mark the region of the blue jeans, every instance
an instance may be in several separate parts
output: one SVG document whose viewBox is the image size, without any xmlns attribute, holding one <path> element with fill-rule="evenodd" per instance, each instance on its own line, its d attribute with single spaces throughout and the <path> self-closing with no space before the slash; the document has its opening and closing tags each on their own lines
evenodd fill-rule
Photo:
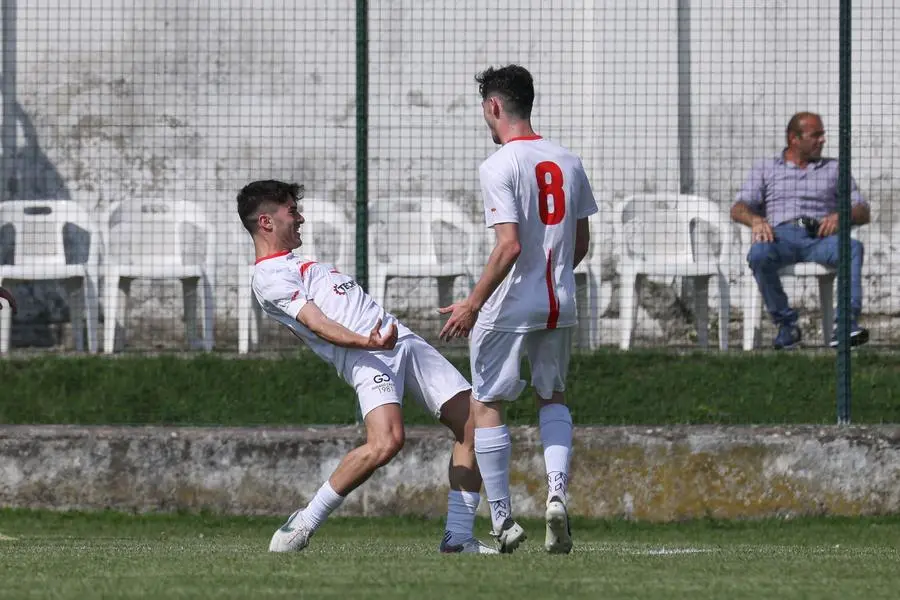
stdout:
<svg viewBox="0 0 900 600">
<path fill-rule="evenodd" d="M 823 238 L 812 238 L 807 235 L 805 228 L 791 224 L 783 224 L 774 228 L 775 241 L 770 243 L 753 243 L 747 258 L 770 316 L 776 325 L 789 325 L 797 322 L 797 313 L 790 306 L 777 271 L 783 267 L 803 262 L 812 262 L 836 268 L 838 263 L 838 236 L 834 235 Z M 851 319 L 856 322 L 861 312 L 862 304 L 862 289 L 861 274 L 864 255 L 863 244 L 855 239 L 851 238 L 850 293 Z"/>
</svg>

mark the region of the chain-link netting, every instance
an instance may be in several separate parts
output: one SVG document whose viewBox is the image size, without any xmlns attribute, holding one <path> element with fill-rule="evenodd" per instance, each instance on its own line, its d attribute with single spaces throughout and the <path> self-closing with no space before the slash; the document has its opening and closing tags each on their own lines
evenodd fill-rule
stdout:
<svg viewBox="0 0 900 600">
<path fill-rule="evenodd" d="M 532 121 L 537 132 L 582 156 L 600 211 L 591 220 L 592 250 L 579 269 L 579 346 L 692 346 L 771 347 L 793 314 L 805 346 L 827 346 L 831 336 L 833 269 L 805 265 L 782 277 L 789 313 L 770 288 L 762 295 L 748 263 L 754 233 L 730 215 L 735 199 L 796 193 L 802 212 L 770 209 L 769 219 L 828 216 L 833 207 L 815 202 L 835 196 L 828 161 L 799 165 L 784 157 L 788 121 L 801 110 L 819 114 L 828 140 L 823 156 L 837 157 L 839 28 L 838 3 L 669 1 L 563 2 L 369 2 L 362 41 L 357 2 L 139 2 L 97 1 L 3 3 L 3 202 L 0 206 L 0 279 L 18 298 L 19 312 L 3 329 L 4 348 L 169 349 L 279 350 L 295 347 L 297 339 L 259 315 L 248 284 L 255 247 L 237 217 L 235 195 L 249 181 L 272 178 L 305 184 L 303 252 L 353 275 L 364 259 L 370 293 L 424 336 L 434 341 L 442 323 L 435 309 L 465 295 L 479 276 L 493 245 L 493 233 L 485 227 L 477 166 L 496 149 L 483 120 L 475 74 L 492 65 L 519 63 L 532 71 L 537 94 Z M 883 0 L 857 5 L 853 13 L 852 173 L 872 220 L 852 233 L 865 249 L 858 325 L 870 328 L 872 344 L 892 346 L 900 339 L 894 288 L 895 192 L 892 97 L 897 82 L 897 11 L 893 3 Z M 360 40 L 369 66 L 364 90 L 356 69 Z M 360 169 L 357 140 L 365 125 L 367 159 Z M 355 235 L 359 210 L 366 210 L 367 235 Z"/>
</svg>

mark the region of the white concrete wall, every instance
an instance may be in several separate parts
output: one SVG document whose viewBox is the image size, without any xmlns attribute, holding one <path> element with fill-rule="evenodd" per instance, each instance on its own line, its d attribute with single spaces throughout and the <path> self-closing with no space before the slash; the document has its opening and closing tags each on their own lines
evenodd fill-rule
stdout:
<svg viewBox="0 0 900 600">
<path fill-rule="evenodd" d="M 74 197 L 95 208 L 145 195 L 181 195 L 205 203 L 223 233 L 218 279 L 221 321 L 230 321 L 238 266 L 247 261 L 249 241 L 237 224 L 233 196 L 248 180 L 275 177 L 305 182 L 310 194 L 338 202 L 351 216 L 355 190 L 355 3 L 268 0 L 201 2 L 95 0 L 75 4 L 37 0 L 20 4 L 18 24 L 18 98 L 37 133 L 38 142 Z M 571 147 L 585 158 L 597 196 L 605 204 L 638 190 L 678 191 L 676 1 L 618 0 L 603 2 L 464 0 L 454 2 L 385 0 L 370 2 L 370 195 L 437 194 L 454 199 L 479 219 L 476 167 L 494 149 L 481 117 L 474 74 L 487 66 L 519 61 L 535 73 L 538 96 L 533 120 L 539 132 Z M 806 109 L 822 112 L 836 153 L 838 102 L 838 25 L 836 0 L 822 5 L 780 0 L 726 2 L 692 1 L 693 148 L 697 190 L 726 205 L 753 160 L 780 150 L 785 123 L 793 112 Z M 888 265 L 900 235 L 894 235 L 894 132 L 899 123 L 893 105 L 900 67 L 899 18 L 890 0 L 875 0 L 854 8 L 853 93 L 854 172 L 878 219 L 861 235 L 869 244 L 869 311 L 890 312 L 900 309 L 899 277 L 889 277 Z M 432 309 L 428 286 L 404 294 L 413 309 Z"/>
</svg>

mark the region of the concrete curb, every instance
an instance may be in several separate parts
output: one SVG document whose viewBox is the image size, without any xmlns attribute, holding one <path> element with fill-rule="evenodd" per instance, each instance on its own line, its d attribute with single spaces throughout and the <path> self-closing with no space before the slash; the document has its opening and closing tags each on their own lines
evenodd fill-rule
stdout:
<svg viewBox="0 0 900 600">
<path fill-rule="evenodd" d="M 571 512 L 576 515 L 667 521 L 697 518 L 749 518 L 819 514 L 850 515 L 900 513 L 900 426 L 854 427 L 736 427 L 688 426 L 680 427 L 576 427 L 571 479 Z M 130 511 L 209 510 L 222 513 L 282 515 L 305 503 L 332 471 L 345 452 L 363 441 L 364 430 L 354 427 L 307 427 L 291 429 L 144 427 L 0 426 L 0 506 L 66 509 L 112 509 Z M 443 515 L 446 508 L 446 470 L 450 447 L 450 435 L 440 427 L 412 427 L 407 430 L 407 444 L 398 457 L 346 500 L 340 515 Z M 541 517 L 546 494 L 542 447 L 535 427 L 513 427 L 513 465 L 511 477 L 515 513 Z"/>
</svg>

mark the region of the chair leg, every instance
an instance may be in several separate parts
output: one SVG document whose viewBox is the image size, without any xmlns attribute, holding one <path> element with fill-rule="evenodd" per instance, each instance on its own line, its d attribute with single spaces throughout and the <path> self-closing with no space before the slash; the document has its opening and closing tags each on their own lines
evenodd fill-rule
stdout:
<svg viewBox="0 0 900 600">
<path fill-rule="evenodd" d="M 589 314 L 591 306 L 588 299 L 590 295 L 588 288 L 590 277 L 587 273 L 574 273 L 575 282 L 577 331 L 576 346 L 582 348 L 591 348 L 591 327 Z"/>
<path fill-rule="evenodd" d="M 730 286 L 728 276 L 724 274 L 718 275 L 719 291 L 719 346 L 720 350 L 727 350 L 729 346 L 730 303 Z"/>
<path fill-rule="evenodd" d="M 693 278 L 694 288 L 695 318 L 697 333 L 698 345 L 702 348 L 708 348 L 709 329 L 708 309 L 709 295 L 708 291 L 709 285 L 709 276 L 697 276 Z"/>
<path fill-rule="evenodd" d="M 99 314 L 99 304 L 97 286 L 97 282 L 93 275 L 87 275 L 83 281 L 83 289 L 85 308 L 84 315 L 87 338 L 87 345 L 89 353 L 98 353 L 98 346 Z"/>
<path fill-rule="evenodd" d="M 627 350 L 630 348 L 633 331 L 636 322 L 637 304 L 637 295 L 640 276 L 635 272 L 628 270 L 623 270 L 621 274 L 620 301 L 620 350 Z"/>
<path fill-rule="evenodd" d="M 105 277 L 103 298 L 104 310 L 104 338 L 103 351 L 107 354 L 113 354 L 115 345 L 116 319 L 117 318 L 119 294 L 118 277 L 108 274 Z"/>
<path fill-rule="evenodd" d="M 823 345 L 828 346 L 830 343 L 832 332 L 834 325 L 834 288 L 835 274 L 818 275 L 819 292 L 822 317 L 822 325 Z"/>
<path fill-rule="evenodd" d="M 238 322 L 238 350 L 239 354 L 245 354 L 249 352 L 252 334 L 251 328 L 254 320 L 252 290 L 250 284 L 250 273 L 245 276 L 242 272 L 238 285 L 237 292 L 238 296 L 237 300 Z"/>
<path fill-rule="evenodd" d="M 0 354 L 6 354 L 9 350 L 11 333 L 12 317 L 12 312 L 8 304 L 5 304 L 0 311 Z M 2 280 L 0 280 L 0 284 L 2 284 Z"/>
<path fill-rule="evenodd" d="M 754 349 L 761 319 L 761 299 L 755 279 L 750 275 L 746 275 L 744 279 L 743 293 L 744 297 L 743 302 L 743 350 L 749 351 Z"/>
<path fill-rule="evenodd" d="M 252 347 L 257 348 L 259 347 L 260 332 L 262 326 L 263 312 L 261 307 L 255 297 L 252 297 L 250 303 L 251 309 L 250 332 L 250 343 Z"/>
</svg>

